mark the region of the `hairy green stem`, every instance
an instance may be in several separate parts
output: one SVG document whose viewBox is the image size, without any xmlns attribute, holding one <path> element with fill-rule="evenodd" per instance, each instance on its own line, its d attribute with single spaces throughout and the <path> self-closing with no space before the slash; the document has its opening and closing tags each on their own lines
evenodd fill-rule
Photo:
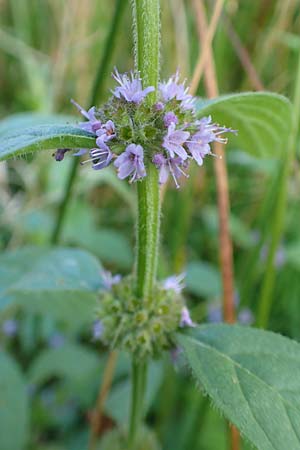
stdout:
<svg viewBox="0 0 300 450">
<path fill-rule="evenodd" d="M 139 430 L 143 416 L 143 410 L 145 390 L 146 383 L 147 377 L 147 366 L 146 362 L 138 362 L 133 361 L 132 366 L 132 402 L 131 407 L 130 426 L 129 431 L 128 446 L 130 450 L 134 450 L 136 446 L 137 440 L 137 431 Z"/>
<path fill-rule="evenodd" d="M 101 58 L 92 87 L 88 105 L 94 105 L 103 94 L 103 87 L 108 68 L 116 43 L 116 39 L 118 35 L 117 31 L 121 22 L 121 18 L 128 0 L 116 0 L 114 13 L 106 40 L 104 51 Z M 55 225 L 52 233 L 51 240 L 51 244 L 57 244 L 60 239 L 63 225 L 65 218 L 68 204 L 71 198 L 75 180 L 77 175 L 79 163 L 79 158 L 74 158 L 68 176 L 63 197 L 59 206 Z"/>
<path fill-rule="evenodd" d="M 160 213 L 160 196 L 158 178 L 158 172 L 152 163 L 146 164 L 147 176 L 137 184 L 137 207 L 138 211 L 137 226 L 137 246 L 135 266 L 136 276 L 136 294 L 143 301 L 147 303 L 153 301 L 153 290 L 156 277 L 159 243 Z M 140 74 L 144 87 L 155 86 L 155 91 L 147 96 L 146 100 L 150 106 L 156 101 L 159 76 L 160 34 L 160 7 L 159 0 L 132 0 L 134 28 L 135 58 L 135 68 Z M 138 432 L 143 416 L 143 402 L 146 385 L 146 378 L 147 366 L 145 361 L 133 361 L 132 380 L 132 393 L 131 412 L 129 430 L 129 448 L 134 450 Z M 146 158 L 148 149 L 144 149 Z"/>
<path fill-rule="evenodd" d="M 262 328 L 267 328 L 273 300 L 273 292 L 276 274 L 274 264 L 277 250 L 282 236 L 284 225 L 284 221 L 287 205 L 287 190 L 289 177 L 295 155 L 296 147 L 296 141 L 298 133 L 298 127 L 300 116 L 300 54 L 299 52 L 298 64 L 295 87 L 295 92 L 293 102 L 292 127 L 289 139 L 288 148 L 278 180 L 278 192 L 276 208 L 273 217 L 273 225 L 271 231 L 271 240 L 266 265 L 266 270 L 259 302 L 257 320 L 257 325 Z"/>
<path fill-rule="evenodd" d="M 136 272 L 136 284 L 137 296 L 147 302 L 151 302 L 152 298 L 153 287 L 156 277 L 158 255 L 159 239 L 160 217 L 160 198 L 158 178 L 158 170 L 150 163 L 147 168 L 147 176 L 143 181 L 139 183 L 137 188 L 138 200 L 137 236 Z"/>
<path fill-rule="evenodd" d="M 136 260 L 137 294 L 142 299 L 151 301 L 153 286 L 155 281 L 158 255 L 160 218 L 160 201 L 158 177 L 157 171 L 151 163 L 146 166 L 147 171 L 147 175 L 137 186 L 138 200 L 137 246 Z M 132 2 L 133 9 L 136 70 L 140 72 L 144 88 L 150 85 L 157 88 L 159 77 L 160 24 L 160 15 L 159 0 L 136 0 Z M 147 100 L 149 104 L 153 104 L 156 99 L 156 91 L 147 96 Z"/>
</svg>

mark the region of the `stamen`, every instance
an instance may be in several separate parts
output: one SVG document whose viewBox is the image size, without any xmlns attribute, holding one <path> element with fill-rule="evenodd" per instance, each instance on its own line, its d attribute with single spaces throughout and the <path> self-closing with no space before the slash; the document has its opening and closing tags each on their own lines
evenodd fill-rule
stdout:
<svg viewBox="0 0 300 450">
<path fill-rule="evenodd" d="M 181 188 L 180 187 L 180 186 L 177 181 L 175 174 L 172 167 L 170 163 L 170 160 L 168 160 L 169 169 L 171 174 L 173 178 L 177 189 Z"/>
</svg>

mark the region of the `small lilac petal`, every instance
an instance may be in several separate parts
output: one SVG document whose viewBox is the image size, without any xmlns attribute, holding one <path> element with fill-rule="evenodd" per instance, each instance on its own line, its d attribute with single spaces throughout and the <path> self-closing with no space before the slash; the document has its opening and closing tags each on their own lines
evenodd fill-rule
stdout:
<svg viewBox="0 0 300 450">
<path fill-rule="evenodd" d="M 74 152 L 72 156 L 81 156 L 87 153 L 89 151 L 86 149 L 79 149 L 75 154 Z"/>
<path fill-rule="evenodd" d="M 187 159 L 188 155 L 186 151 L 182 145 L 186 142 L 191 133 L 179 130 L 175 130 L 175 124 L 171 123 L 168 128 L 167 134 L 164 138 L 162 146 L 167 150 L 172 158 L 177 154 L 179 156 L 184 160 Z"/>
<path fill-rule="evenodd" d="M 112 120 L 108 120 L 106 123 L 101 126 L 101 128 L 96 131 L 97 137 L 98 135 L 98 141 L 100 138 L 103 142 L 107 142 L 116 137 L 115 126 L 113 121 Z"/>
<path fill-rule="evenodd" d="M 192 95 L 188 93 L 189 89 L 188 87 L 185 87 L 185 82 L 179 84 L 179 73 L 177 70 L 177 73 L 171 77 L 165 82 L 159 83 L 159 89 L 162 99 L 166 102 L 171 101 L 169 100 L 175 99 L 179 101 L 182 109 L 187 110 L 193 110 L 194 108 L 195 99 Z"/>
<path fill-rule="evenodd" d="M 173 275 L 165 279 L 162 284 L 164 290 L 172 290 L 179 294 L 184 289 L 185 285 L 183 281 L 186 275 L 185 273 L 182 273 L 178 275 Z"/>
<path fill-rule="evenodd" d="M 208 322 L 215 323 L 219 323 L 223 321 L 223 317 L 222 310 L 220 305 L 213 304 L 209 304 L 208 307 Z"/>
<path fill-rule="evenodd" d="M 154 109 L 157 111 L 162 111 L 164 108 L 164 104 L 162 102 L 158 102 L 154 104 Z"/>
<path fill-rule="evenodd" d="M 98 129 L 101 128 L 101 122 L 98 118 L 97 120 L 95 113 L 96 113 L 96 109 L 94 106 L 92 107 L 87 111 L 72 99 L 71 98 L 71 103 L 75 105 L 75 106 L 83 116 L 87 119 L 88 119 L 88 122 L 83 122 L 79 123 L 79 127 L 84 130 L 92 133 L 95 134 Z"/>
<path fill-rule="evenodd" d="M 104 329 L 103 324 L 100 320 L 96 320 L 93 325 L 93 333 L 92 331 L 93 336 L 93 340 L 95 341 L 100 340 L 103 334 Z"/>
<path fill-rule="evenodd" d="M 138 104 L 151 92 L 152 92 L 156 89 L 152 86 L 146 87 L 144 90 L 142 87 L 142 82 L 139 76 L 131 71 L 130 75 L 126 74 L 120 75 L 116 68 L 113 74 L 113 78 L 121 85 L 117 87 L 112 91 L 113 95 L 119 99 L 123 98 L 128 102 L 132 102 Z"/>
<path fill-rule="evenodd" d="M 251 325 L 254 321 L 254 317 L 252 311 L 248 308 L 244 308 L 240 310 L 240 311 L 237 318 L 238 322 L 243 325 Z"/>
<path fill-rule="evenodd" d="M 240 296 L 238 291 L 236 290 L 235 289 L 234 296 L 234 306 L 237 307 L 239 306 L 240 302 Z"/>
<path fill-rule="evenodd" d="M 192 320 L 190 316 L 190 314 L 188 309 L 186 306 L 182 308 L 181 314 L 180 327 L 187 327 L 185 326 L 191 327 L 195 327 L 196 325 Z"/>
<path fill-rule="evenodd" d="M 89 120 L 90 120 L 90 116 L 88 112 L 78 104 L 75 100 L 71 99 L 71 103 L 76 107 L 81 114 Z"/>
<path fill-rule="evenodd" d="M 113 276 L 111 272 L 110 271 L 102 270 L 101 273 L 102 281 L 106 290 L 111 290 L 112 286 L 116 284 L 120 283 L 120 282 L 122 278 L 120 274 L 117 274 Z"/>
<path fill-rule="evenodd" d="M 188 163 L 179 157 L 173 158 L 166 158 L 161 154 L 159 153 L 154 155 L 152 162 L 153 162 L 159 171 L 159 183 L 164 184 L 167 180 L 170 173 L 174 180 L 176 187 L 179 188 L 178 180 L 182 176 L 188 177 L 188 175 L 184 172 L 183 168 L 188 168 Z"/>
<path fill-rule="evenodd" d="M 280 246 L 277 251 L 276 253 L 275 260 L 275 267 L 279 268 L 283 266 L 285 264 L 286 260 L 286 253 L 284 248 L 282 247 L 284 246 Z"/>
<path fill-rule="evenodd" d="M 146 176 L 146 172 L 143 160 L 144 154 L 142 145 L 130 144 L 122 154 L 118 156 L 114 163 L 118 170 L 118 177 L 121 179 L 127 178 L 130 175 L 132 175 L 130 182 L 136 181 Z"/>
<path fill-rule="evenodd" d="M 174 123 L 176 125 L 178 123 L 178 119 L 174 112 L 170 111 L 165 114 L 163 119 L 164 123 L 164 125 L 168 128 L 171 123 Z"/>
<path fill-rule="evenodd" d="M 62 334 L 58 333 L 55 333 L 49 338 L 48 343 L 49 347 L 52 348 L 61 348 L 65 343 L 65 338 Z"/>
<path fill-rule="evenodd" d="M 2 325 L 2 331 L 4 335 L 8 337 L 12 337 L 16 335 L 18 331 L 19 326 L 17 321 L 14 319 L 8 319 L 4 321 Z"/>
<path fill-rule="evenodd" d="M 169 171 L 166 165 L 164 164 L 163 164 L 160 169 L 159 172 L 159 184 L 161 184 L 161 185 L 166 183 L 168 179 L 169 175 Z"/>
<path fill-rule="evenodd" d="M 132 162 L 128 160 L 127 161 L 123 163 L 120 167 L 118 171 L 118 177 L 122 180 L 126 178 L 134 171 L 134 167 Z M 117 160 L 116 161 L 117 163 Z"/>
</svg>

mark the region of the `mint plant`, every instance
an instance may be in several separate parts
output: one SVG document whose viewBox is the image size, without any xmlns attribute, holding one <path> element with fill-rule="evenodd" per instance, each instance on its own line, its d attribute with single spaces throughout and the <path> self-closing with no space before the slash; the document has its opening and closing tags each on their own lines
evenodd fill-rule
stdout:
<svg viewBox="0 0 300 450">
<path fill-rule="evenodd" d="M 160 0 L 136 0 L 132 2 L 135 41 L 135 69 L 122 75 L 116 69 L 113 76 L 117 84 L 109 101 L 100 107 L 92 106 L 86 110 L 73 101 L 75 106 L 86 120 L 78 124 L 38 124 L 0 135 L 0 156 L 2 160 L 42 150 L 55 150 L 54 157 L 62 165 L 65 158 L 81 158 L 82 166 L 90 165 L 95 171 L 104 170 L 110 165 L 114 166 L 120 179 L 129 181 L 137 193 L 136 254 L 132 273 L 124 278 L 106 273 L 96 259 L 84 251 L 58 248 L 44 252 L 37 250 L 25 250 L 25 256 L 30 257 L 32 268 L 18 263 L 20 253 L 3 261 L 14 269 L 13 277 L 5 279 L 0 296 L 3 312 L 12 306 L 28 304 L 42 312 L 60 316 L 61 304 L 67 304 L 68 320 L 72 322 L 72 308 L 78 307 L 89 324 L 95 319 L 94 336 L 111 350 L 120 350 L 129 353 L 131 360 L 132 393 L 130 418 L 126 430 L 119 429 L 105 437 L 105 449 L 142 449 L 145 440 L 149 449 L 159 448 L 156 439 L 143 425 L 148 366 L 151 360 L 162 358 L 164 352 L 179 349 L 193 380 L 211 399 L 213 403 L 242 433 L 253 445 L 262 450 L 300 449 L 300 411 L 299 400 L 300 346 L 291 340 L 267 331 L 235 325 L 197 325 L 191 317 L 183 296 L 183 276 L 172 276 L 164 280 L 157 280 L 157 265 L 159 250 L 161 206 L 161 186 L 171 177 L 178 188 L 181 176 L 188 177 L 188 165 L 193 162 L 200 166 L 207 155 L 213 155 L 211 147 L 212 142 L 227 143 L 227 132 L 235 143 L 243 142 L 247 150 L 257 155 L 283 152 L 282 145 L 291 130 L 292 117 L 290 101 L 281 96 L 269 93 L 231 95 L 208 101 L 198 99 L 190 95 L 178 72 L 166 81 L 160 81 Z M 6 384 L 14 371 L 13 364 L 9 363 L 4 379 Z M 20 423 L 24 431 L 18 446 L 25 438 L 25 420 Z M 20 397 L 24 411 L 27 405 L 23 393 Z M 21 389 L 22 383 L 18 374 L 16 384 Z M 7 362 L 4 356 L 0 361 L 1 368 Z M 4 414 L 4 424 L 10 421 Z M 7 395 L 7 402 L 15 399 Z"/>
</svg>

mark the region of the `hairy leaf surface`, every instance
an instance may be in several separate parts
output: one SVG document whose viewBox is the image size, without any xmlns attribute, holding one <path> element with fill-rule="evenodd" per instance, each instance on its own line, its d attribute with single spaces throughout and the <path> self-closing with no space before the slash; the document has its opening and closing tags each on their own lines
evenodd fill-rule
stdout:
<svg viewBox="0 0 300 450">
<path fill-rule="evenodd" d="M 73 125 L 63 125 L 55 124 L 53 125 L 39 125 L 21 130 L 15 130 L 0 137 L 0 161 L 26 154 L 43 150 L 47 150 L 61 148 L 68 148 L 72 149 L 83 148 L 91 148 L 95 147 L 95 136 L 92 134 Z"/>
<path fill-rule="evenodd" d="M 215 404 L 233 424 L 237 426 L 245 436 L 260 450 L 278 450 L 287 449 L 296 450 L 300 449 L 300 345 L 284 337 L 266 331 L 239 326 L 219 325 L 204 325 L 191 330 L 188 335 L 178 334 L 177 339 L 178 345 L 182 348 L 187 361 L 198 383 L 209 395 Z"/>
<path fill-rule="evenodd" d="M 289 133 L 291 129 L 292 115 L 292 109 L 289 100 L 285 97 L 277 94 L 266 92 L 233 94 L 219 97 L 209 101 L 199 101 L 197 104 L 197 112 L 199 117 L 211 115 L 213 121 L 225 126 L 230 127 L 238 131 L 238 136 L 228 134 L 231 144 L 237 146 L 258 157 L 267 157 L 269 156 L 278 157 L 286 152 Z"/>
</svg>

